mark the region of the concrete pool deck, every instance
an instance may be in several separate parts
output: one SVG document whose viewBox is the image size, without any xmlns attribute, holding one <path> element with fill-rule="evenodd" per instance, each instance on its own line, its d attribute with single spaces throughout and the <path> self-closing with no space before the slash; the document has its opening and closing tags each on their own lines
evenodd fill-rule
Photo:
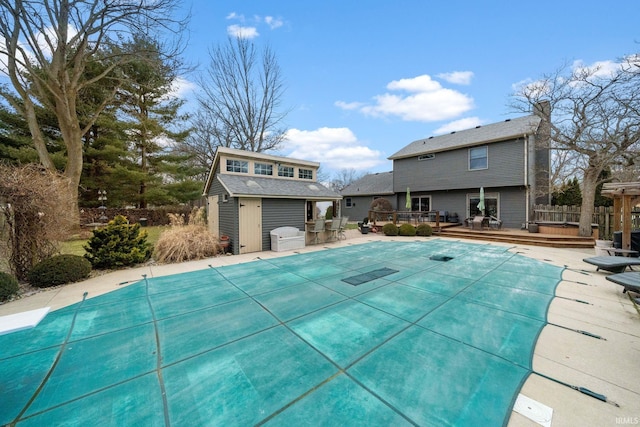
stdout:
<svg viewBox="0 0 640 427">
<path fill-rule="evenodd" d="M 622 288 L 604 279 L 607 273 L 597 272 L 581 259 L 594 255 L 594 250 L 559 249 L 517 245 L 491 244 L 497 246 L 509 247 L 511 252 L 517 252 L 530 258 L 566 268 L 548 312 L 548 322 L 538 339 L 533 358 L 533 370 L 565 383 L 585 388 L 607 396 L 608 400 L 620 406 L 603 402 L 559 383 L 535 374 L 530 375 L 521 390 L 522 394 L 553 409 L 553 425 L 606 425 L 637 424 L 640 420 L 640 384 L 636 376 L 640 353 L 640 316 L 626 294 L 622 294 Z M 292 252 L 262 252 L 244 255 L 226 256 L 173 265 L 153 265 L 114 272 L 78 283 L 47 291 L 0 306 L 0 316 L 46 307 L 56 310 L 81 301 L 86 291 L 88 299 L 123 287 L 127 284 L 139 281 L 143 274 L 150 278 L 203 269 L 209 266 L 218 267 L 253 261 L 258 258 L 268 259 L 291 255 Z M 343 241 L 315 246 L 309 246 L 298 252 L 307 253 L 356 244 L 383 241 L 414 241 L 422 238 L 393 238 L 380 235 L 361 235 L 356 231 Z M 513 411 L 508 426 L 531 426 L 540 425 Z M 575 332 L 575 330 L 585 331 L 602 339 Z M 456 239 L 437 238 L 446 241 L 460 241 Z"/>
</svg>

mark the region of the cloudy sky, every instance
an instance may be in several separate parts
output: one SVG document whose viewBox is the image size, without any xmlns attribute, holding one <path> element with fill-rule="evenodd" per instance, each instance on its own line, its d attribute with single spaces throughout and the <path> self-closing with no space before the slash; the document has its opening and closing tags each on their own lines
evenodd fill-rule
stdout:
<svg viewBox="0 0 640 427">
<path fill-rule="evenodd" d="M 202 69 L 207 65 L 209 48 L 239 35 L 249 38 L 259 47 L 269 45 L 275 52 L 285 80 L 284 106 L 292 111 L 287 115 L 288 139 L 278 154 L 320 162 L 326 173 L 352 168 L 359 172 L 377 172 L 391 170 L 389 156 L 414 140 L 495 122 L 520 115 L 507 107 L 515 85 L 532 81 L 567 64 L 587 66 L 599 63 L 607 66 L 624 56 L 640 51 L 640 33 L 636 21 L 640 8 L 635 1 L 612 1 L 606 4 L 589 0 L 538 1 L 534 2 L 500 1 L 433 2 L 414 0 L 352 2 L 348 1 L 296 2 L 287 0 L 222 2 L 206 0 L 193 0 L 187 59 Z M 191 75 L 184 77 L 185 95 L 196 89 Z"/>
</svg>

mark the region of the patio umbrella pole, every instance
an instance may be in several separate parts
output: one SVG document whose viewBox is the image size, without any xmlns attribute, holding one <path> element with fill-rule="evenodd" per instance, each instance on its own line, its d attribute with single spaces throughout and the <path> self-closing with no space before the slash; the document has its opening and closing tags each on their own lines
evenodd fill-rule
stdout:
<svg viewBox="0 0 640 427">
<path fill-rule="evenodd" d="M 621 407 L 617 403 L 612 401 L 608 400 L 606 396 L 602 394 L 594 392 L 586 388 L 569 384 L 541 373 L 535 371 L 531 371 L 535 374 L 539 376 L 557 383 L 575 390 L 606 403 L 608 403 L 616 407 Z"/>
</svg>

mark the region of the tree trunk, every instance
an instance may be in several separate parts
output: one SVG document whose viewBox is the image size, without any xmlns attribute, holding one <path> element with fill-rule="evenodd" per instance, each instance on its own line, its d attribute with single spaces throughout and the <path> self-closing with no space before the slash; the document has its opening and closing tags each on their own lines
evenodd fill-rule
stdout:
<svg viewBox="0 0 640 427">
<path fill-rule="evenodd" d="M 68 181 L 67 184 L 68 193 L 67 198 L 68 202 L 67 207 L 71 223 L 78 227 L 80 223 L 78 197 L 78 192 L 83 166 L 83 146 L 82 135 L 77 118 L 76 119 L 74 106 L 70 101 L 72 114 L 65 114 L 66 111 L 57 106 L 59 110 L 58 115 L 60 128 L 67 150 L 67 154 L 66 165 L 64 174 Z"/>
<path fill-rule="evenodd" d="M 598 178 L 600 171 L 590 168 L 585 170 L 582 191 L 582 199 L 581 212 L 579 226 L 579 236 L 586 237 L 592 237 L 592 221 L 594 210 L 594 204 L 596 189 Z"/>
</svg>

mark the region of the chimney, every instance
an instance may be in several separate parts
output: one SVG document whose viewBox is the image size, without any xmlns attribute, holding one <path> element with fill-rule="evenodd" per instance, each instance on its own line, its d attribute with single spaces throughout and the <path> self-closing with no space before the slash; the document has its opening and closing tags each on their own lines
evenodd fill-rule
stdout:
<svg viewBox="0 0 640 427">
<path fill-rule="evenodd" d="M 551 118 L 551 108 L 549 100 L 544 100 L 538 102 L 534 104 L 533 109 L 533 113 L 538 116 L 547 121 L 550 122 Z"/>
</svg>

